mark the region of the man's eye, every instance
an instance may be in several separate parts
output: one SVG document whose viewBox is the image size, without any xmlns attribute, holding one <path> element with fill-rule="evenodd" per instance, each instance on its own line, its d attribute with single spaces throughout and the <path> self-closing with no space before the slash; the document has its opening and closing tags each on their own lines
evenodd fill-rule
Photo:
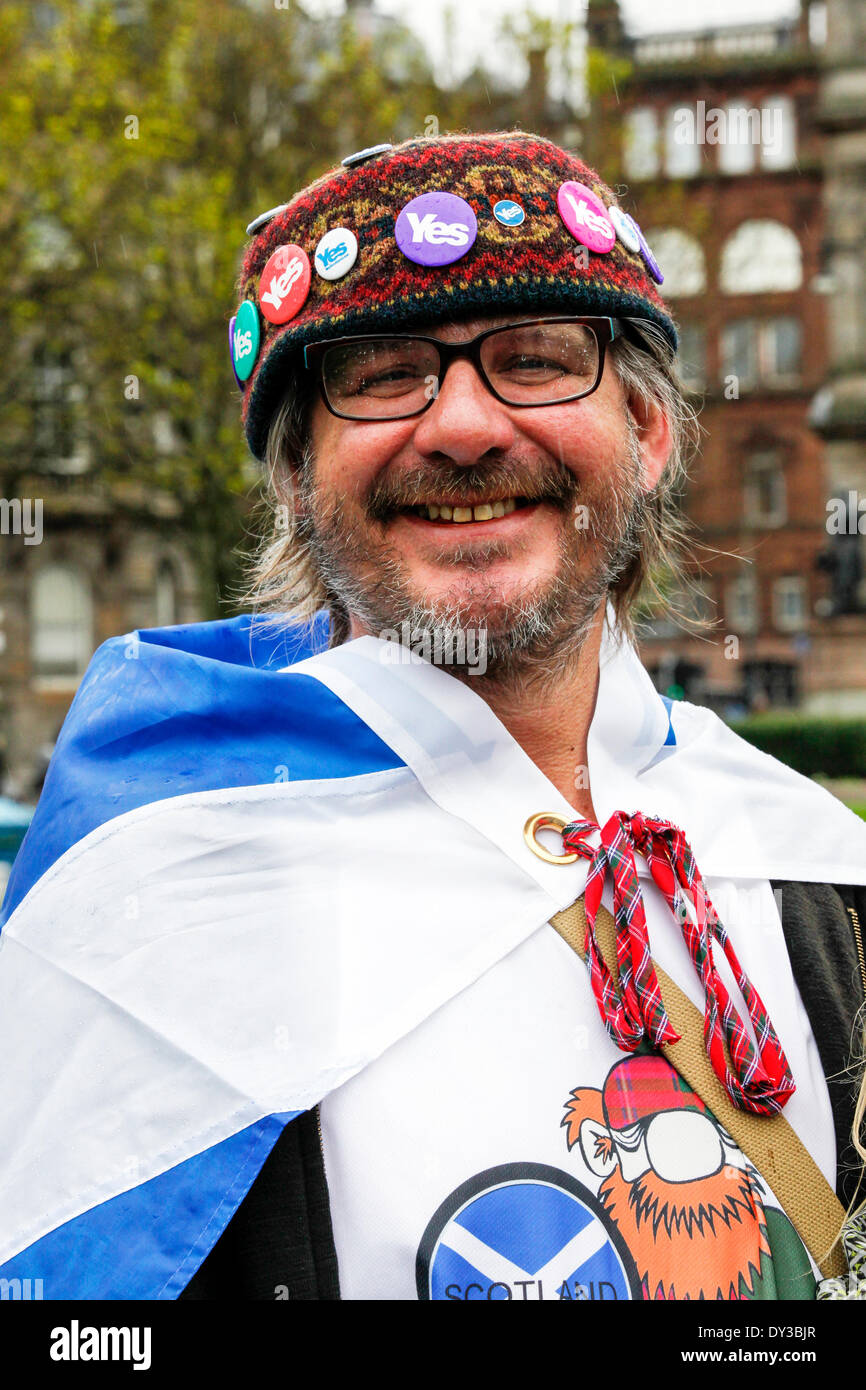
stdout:
<svg viewBox="0 0 866 1390">
<path fill-rule="evenodd" d="M 563 371 L 564 367 L 562 362 L 536 355 L 520 354 L 506 360 L 499 368 L 499 372 L 521 373 L 541 373 L 545 372 L 558 373 Z"/>
<path fill-rule="evenodd" d="M 417 380 L 417 373 L 410 368 L 404 367 L 391 367 L 370 374 L 364 378 L 363 386 L 368 387 Z"/>
<path fill-rule="evenodd" d="M 419 381 L 423 382 L 424 378 L 412 364 L 392 364 L 377 368 L 373 367 L 359 368 L 346 372 L 340 384 L 341 393 L 351 395 L 397 395 L 412 389 Z"/>
</svg>

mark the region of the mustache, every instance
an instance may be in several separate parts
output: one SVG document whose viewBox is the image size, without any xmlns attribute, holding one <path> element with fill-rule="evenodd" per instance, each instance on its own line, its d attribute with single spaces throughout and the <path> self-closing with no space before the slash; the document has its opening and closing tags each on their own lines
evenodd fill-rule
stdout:
<svg viewBox="0 0 866 1390">
<path fill-rule="evenodd" d="M 503 463 L 465 468 L 443 464 L 418 467 L 393 478 L 380 478 L 367 494 L 366 507 L 368 515 L 375 520 L 385 520 L 400 510 L 447 498 L 454 505 L 469 505 L 487 497 L 521 497 L 533 502 L 545 501 L 565 510 L 580 490 L 579 482 L 567 468 L 554 460 L 547 464 L 523 468 Z"/>
</svg>

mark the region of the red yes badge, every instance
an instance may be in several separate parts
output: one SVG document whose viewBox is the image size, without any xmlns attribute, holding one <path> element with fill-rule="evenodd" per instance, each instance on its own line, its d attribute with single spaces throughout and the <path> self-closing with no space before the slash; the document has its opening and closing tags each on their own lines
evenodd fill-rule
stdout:
<svg viewBox="0 0 866 1390">
<path fill-rule="evenodd" d="M 298 313 L 306 300 L 309 291 L 311 272 L 309 259 L 305 251 L 297 245 L 291 244 L 279 247 L 271 256 L 264 267 L 259 284 L 259 302 L 262 314 L 273 324 L 286 323 Z"/>
</svg>

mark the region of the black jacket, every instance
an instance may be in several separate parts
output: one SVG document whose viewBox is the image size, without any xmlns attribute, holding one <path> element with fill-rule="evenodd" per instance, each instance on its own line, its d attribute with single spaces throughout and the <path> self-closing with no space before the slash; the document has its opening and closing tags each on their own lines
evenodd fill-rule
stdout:
<svg viewBox="0 0 866 1390">
<path fill-rule="evenodd" d="M 317 1110 L 302 1115 L 287 1125 L 226 1230 L 180 1297 L 201 1300 L 335 1300 L 341 1298 Z M 793 972 L 810 1020 L 829 1087 L 837 1146 L 837 1194 L 846 1207 L 857 1189 L 860 1165 L 850 1138 L 859 1077 L 851 1064 L 852 1050 L 856 1055 L 859 1035 L 854 1023 L 866 997 L 866 966 L 860 923 L 866 933 L 866 888 L 774 881 L 773 890 L 781 890 L 782 923 Z"/>
</svg>

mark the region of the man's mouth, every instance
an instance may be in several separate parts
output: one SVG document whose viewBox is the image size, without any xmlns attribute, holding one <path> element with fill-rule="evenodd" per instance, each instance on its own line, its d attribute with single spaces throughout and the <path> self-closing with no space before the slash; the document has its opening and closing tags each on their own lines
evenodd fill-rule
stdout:
<svg viewBox="0 0 866 1390">
<path fill-rule="evenodd" d="M 420 517 L 425 520 L 458 525 L 473 522 L 485 522 L 499 519 L 509 515 L 517 510 L 535 505 L 535 503 L 524 497 L 515 496 L 472 504 L 437 501 L 403 508 L 403 514 Z"/>
</svg>

